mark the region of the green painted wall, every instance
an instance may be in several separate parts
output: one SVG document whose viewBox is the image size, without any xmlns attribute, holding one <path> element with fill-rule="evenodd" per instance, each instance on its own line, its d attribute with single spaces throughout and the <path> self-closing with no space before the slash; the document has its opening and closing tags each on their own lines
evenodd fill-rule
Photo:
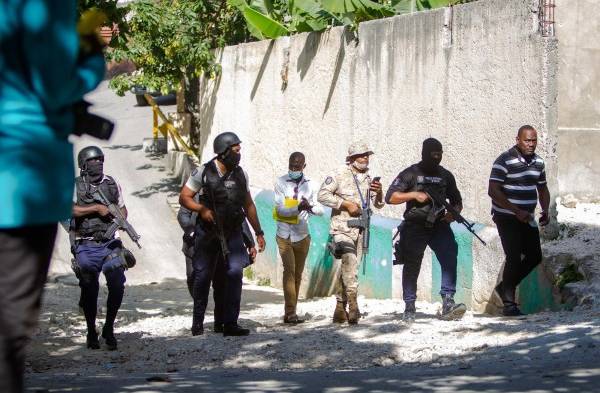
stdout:
<svg viewBox="0 0 600 393">
<path fill-rule="evenodd" d="M 359 271 L 359 292 L 367 297 L 380 298 L 390 298 L 392 294 L 392 251 L 390 246 L 393 229 L 400 221 L 378 217 L 374 217 L 371 224 L 371 231 L 369 253 L 365 256 L 366 264 L 361 264 Z M 306 297 L 327 296 L 330 292 L 331 285 L 334 279 L 334 260 L 326 249 L 326 245 L 329 240 L 329 222 L 330 212 L 328 209 L 323 216 L 311 216 L 309 220 L 309 229 L 311 236 L 311 245 L 305 268 L 305 274 L 309 274 L 309 283 Z M 267 241 L 266 258 L 269 264 L 275 269 L 278 258 L 277 246 L 275 241 L 276 231 L 276 224 L 272 217 L 273 201 L 273 191 L 262 191 L 255 195 L 255 202 L 263 230 Z"/>
<path fill-rule="evenodd" d="M 472 234 L 462 225 L 454 222 L 451 227 L 458 245 L 457 270 L 457 282 L 455 300 L 465 304 L 471 308 L 472 300 L 473 263 L 472 243 L 473 239 Z M 441 268 L 439 262 L 434 253 L 432 253 L 432 286 L 431 290 L 432 300 L 437 301 L 441 301 L 441 297 L 439 293 L 441 286 Z"/>
<path fill-rule="evenodd" d="M 552 292 L 553 287 L 551 282 L 546 278 L 542 271 L 540 266 L 530 273 L 521 283 L 519 287 L 518 298 L 518 302 L 522 311 L 525 313 L 531 313 L 546 310 L 550 310 L 557 311 L 565 308 L 565 305 L 562 305 L 556 302 Z"/>
<path fill-rule="evenodd" d="M 359 293 L 367 297 L 376 298 L 392 298 L 392 233 L 401 221 L 378 216 L 374 216 L 371 223 L 371 232 L 369 252 L 366 257 L 366 264 L 359 267 Z M 326 247 L 329 237 L 329 222 L 330 212 L 328 208 L 323 216 L 311 216 L 309 220 L 309 228 L 311 235 L 311 245 L 305 268 L 305 272 L 309 280 L 305 297 L 317 297 L 330 295 L 334 278 L 334 262 Z M 453 223 L 451 227 L 459 247 L 457 273 L 457 292 L 454 299 L 471 307 L 472 302 L 473 260 L 473 237 L 461 224 Z M 530 313 L 546 309 L 560 309 L 553 298 L 551 284 L 536 270 L 521 283 L 519 301 L 524 312 Z M 255 201 L 263 230 L 267 241 L 266 258 L 261 259 L 270 265 L 268 269 L 276 270 L 278 261 L 278 252 L 275 240 L 276 232 L 276 224 L 272 217 L 273 201 L 273 191 L 264 190 L 255 194 Z M 432 253 L 432 299 L 440 301 L 441 270 L 437 258 Z M 484 226 L 479 226 L 478 230 Z"/>
</svg>

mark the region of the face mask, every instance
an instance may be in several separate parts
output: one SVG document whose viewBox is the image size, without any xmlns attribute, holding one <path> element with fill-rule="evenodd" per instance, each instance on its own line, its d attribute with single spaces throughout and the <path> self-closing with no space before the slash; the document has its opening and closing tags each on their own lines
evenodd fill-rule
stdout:
<svg viewBox="0 0 600 393">
<path fill-rule="evenodd" d="M 362 171 L 366 170 L 368 168 L 368 164 L 366 163 L 360 163 L 356 161 L 355 160 L 352 164 L 357 170 Z"/>
<path fill-rule="evenodd" d="M 291 169 L 288 173 L 289 177 L 293 180 L 298 180 L 302 178 L 303 174 L 303 172 L 301 171 L 291 171 Z"/>
<path fill-rule="evenodd" d="M 241 159 L 241 154 L 233 152 L 232 150 L 228 150 L 220 159 L 220 160 L 225 166 L 228 170 L 232 170 L 236 168 L 238 166 Z"/>
<path fill-rule="evenodd" d="M 101 181 L 103 177 L 103 161 L 91 161 L 86 163 L 86 173 L 88 181 L 92 183 L 97 183 Z"/>
<path fill-rule="evenodd" d="M 437 139 L 433 138 L 428 138 L 423 142 L 422 155 L 422 160 L 420 164 L 421 168 L 426 171 L 429 172 L 433 171 L 437 169 L 441 161 L 441 156 L 435 159 L 432 155 L 433 152 L 442 152 L 442 145 Z"/>
</svg>

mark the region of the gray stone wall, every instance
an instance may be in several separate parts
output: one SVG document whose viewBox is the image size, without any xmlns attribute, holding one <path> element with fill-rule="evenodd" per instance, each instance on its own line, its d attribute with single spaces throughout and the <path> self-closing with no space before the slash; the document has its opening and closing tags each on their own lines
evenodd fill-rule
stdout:
<svg viewBox="0 0 600 393">
<path fill-rule="evenodd" d="M 556 33 L 559 40 L 558 113 L 559 135 L 559 194 L 573 194 L 577 199 L 597 201 L 600 199 L 600 157 L 597 153 L 600 146 L 600 66 L 600 14 L 598 10 L 599 2 L 595 0 L 556 0 Z"/>
<path fill-rule="evenodd" d="M 547 160 L 549 178 L 556 179 L 556 40 L 543 38 L 538 34 L 535 2 L 524 0 L 487 0 L 455 7 L 362 23 L 357 37 L 340 27 L 320 34 L 304 34 L 224 48 L 219 56 L 222 68 L 220 79 L 201 81 L 202 141 L 211 141 L 217 133 L 227 129 L 237 131 L 244 142 L 242 164 L 249 172 L 253 187 L 271 189 L 275 178 L 286 171 L 288 154 L 297 149 L 307 153 L 308 175 L 319 181 L 331 170 L 343 164 L 348 145 L 355 139 L 367 139 L 376 153 L 372 163 L 372 173 L 380 175 L 387 186 L 401 169 L 419 160 L 422 140 L 432 135 L 443 142 L 445 153 L 442 164 L 453 172 L 464 195 L 465 214 L 482 223 L 490 224 L 487 178 L 494 158 L 513 144 L 516 131 L 522 124 L 531 124 L 540 131 L 539 153 Z M 384 215 L 400 217 L 401 209 L 391 207 L 384 209 Z M 203 148 L 203 158 L 213 155 L 209 143 Z"/>
<path fill-rule="evenodd" d="M 299 149 L 307 156 L 306 174 L 319 183 L 332 171 L 344 163 L 349 143 L 357 139 L 367 140 L 375 152 L 371 165 L 371 174 L 381 177 L 386 188 L 400 170 L 420 160 L 422 140 L 433 135 L 444 143 L 443 165 L 454 173 L 464 198 L 465 216 L 488 227 L 483 230 L 489 248 L 473 245 L 473 309 L 485 310 L 504 258 L 490 215 L 490 200 L 487 194 L 488 177 L 494 158 L 514 144 L 517 128 L 529 123 L 539 130 L 539 154 L 546 159 L 550 190 L 555 195 L 557 188 L 557 42 L 555 38 L 542 38 L 538 32 L 537 0 L 483 0 L 465 5 L 362 23 L 356 35 L 342 28 L 335 28 L 322 33 L 301 34 L 272 41 L 264 41 L 227 47 L 218 54 L 223 72 L 217 80 L 201 80 L 201 135 L 203 160 L 212 157 L 211 141 L 220 131 L 236 131 L 242 139 L 242 165 L 249 173 L 251 185 L 260 189 L 272 189 L 275 178 L 287 172 L 288 154 Z M 423 264 L 419 297 L 425 301 L 431 296 L 431 260 L 428 253 Z M 377 213 L 394 218 L 401 217 L 402 207 L 388 206 Z M 393 284 L 393 294 L 399 295 L 397 284 Z M 260 270 L 260 257 L 255 267 Z"/>
</svg>

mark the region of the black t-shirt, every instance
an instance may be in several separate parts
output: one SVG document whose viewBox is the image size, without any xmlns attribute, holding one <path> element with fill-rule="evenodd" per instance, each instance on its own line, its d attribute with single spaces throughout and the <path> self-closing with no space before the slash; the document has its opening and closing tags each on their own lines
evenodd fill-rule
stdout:
<svg viewBox="0 0 600 393">
<path fill-rule="evenodd" d="M 414 164 L 398 174 L 388 189 L 385 200 L 389 203 L 389 199 L 394 192 L 398 191 L 403 193 L 417 190 L 419 185 L 424 183 L 439 184 L 445 185 L 445 197 L 451 205 L 455 206 L 462 202 L 462 197 L 456 185 L 455 179 L 451 172 L 441 166 L 431 173 L 425 173 L 418 164 Z M 405 217 L 407 212 L 415 207 L 420 208 L 431 204 L 431 202 L 422 203 L 412 200 L 407 202 Z"/>
</svg>

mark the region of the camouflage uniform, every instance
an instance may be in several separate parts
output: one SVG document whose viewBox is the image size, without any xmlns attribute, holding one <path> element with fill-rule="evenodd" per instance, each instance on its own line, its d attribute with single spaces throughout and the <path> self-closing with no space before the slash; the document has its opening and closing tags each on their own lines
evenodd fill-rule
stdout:
<svg viewBox="0 0 600 393">
<path fill-rule="evenodd" d="M 362 257 L 362 236 L 357 228 L 350 228 L 347 224 L 348 220 L 352 218 L 348 212 L 339 208 L 344 200 L 352 201 L 362 207 L 361 199 L 353 174 L 356 176 L 363 198 L 365 199 L 372 179 L 367 172 L 361 173 L 354 169 L 352 165 L 346 165 L 331 175 L 327 176 L 318 193 L 318 201 L 325 206 L 332 208 L 330 227 L 330 232 L 336 244 L 344 242 L 352 244 L 357 253 L 349 252 L 344 253 L 341 258 L 341 270 L 337 280 L 336 289 L 338 301 L 346 303 L 352 295 L 356 298 L 358 287 L 358 271 L 359 263 Z M 364 152 L 369 152 L 365 145 L 354 143 L 349 150 L 349 156 Z M 377 208 L 383 207 L 384 203 L 376 201 L 376 194 L 371 193 L 372 205 Z"/>
</svg>

